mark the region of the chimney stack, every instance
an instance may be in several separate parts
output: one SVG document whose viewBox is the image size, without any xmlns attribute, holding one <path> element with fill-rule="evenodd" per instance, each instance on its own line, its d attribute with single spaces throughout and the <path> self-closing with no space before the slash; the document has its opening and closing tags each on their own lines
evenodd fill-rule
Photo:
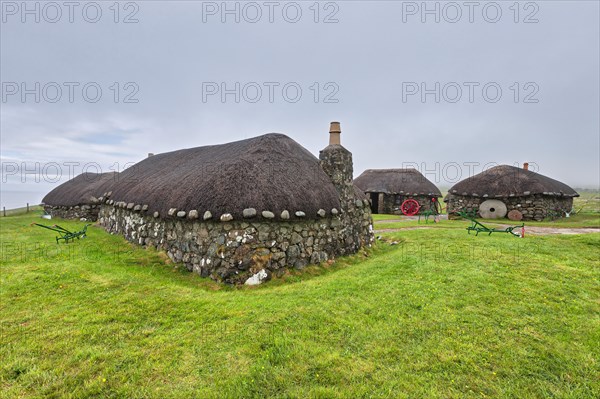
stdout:
<svg viewBox="0 0 600 399">
<path fill-rule="evenodd" d="M 340 122 L 331 122 L 330 125 L 330 130 L 329 145 L 341 145 L 340 134 L 341 136 L 341 131 Z"/>
<path fill-rule="evenodd" d="M 523 169 L 526 170 L 530 169 L 529 168 L 529 163 L 525 162 L 523 165 Z"/>
<path fill-rule="evenodd" d="M 340 195 L 340 201 L 346 205 L 342 205 L 342 210 L 347 208 L 347 201 L 349 197 L 353 199 L 349 202 L 354 202 L 353 169 L 352 153 L 342 146 L 340 140 L 341 131 L 339 122 L 330 122 L 330 136 L 329 145 L 319 152 L 320 165 L 324 172 L 329 176 Z"/>
</svg>

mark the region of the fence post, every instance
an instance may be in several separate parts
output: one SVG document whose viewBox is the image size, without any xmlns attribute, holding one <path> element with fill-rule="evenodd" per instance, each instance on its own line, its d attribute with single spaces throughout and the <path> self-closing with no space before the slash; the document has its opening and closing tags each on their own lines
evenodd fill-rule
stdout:
<svg viewBox="0 0 600 399">
<path fill-rule="evenodd" d="M 6 217 L 6 210 L 4 206 L 3 209 L 3 216 Z"/>
<path fill-rule="evenodd" d="M 27 211 L 25 212 L 29 213 L 29 203 L 27 203 Z"/>
</svg>

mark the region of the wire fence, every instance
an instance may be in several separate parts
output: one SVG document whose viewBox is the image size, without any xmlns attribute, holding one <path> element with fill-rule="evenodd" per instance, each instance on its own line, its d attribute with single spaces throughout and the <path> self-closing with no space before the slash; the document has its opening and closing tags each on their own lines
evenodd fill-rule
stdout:
<svg viewBox="0 0 600 399">
<path fill-rule="evenodd" d="M 4 217 L 33 212 L 36 212 L 42 210 L 42 205 L 40 204 L 35 204 L 33 205 L 29 203 L 25 203 L 27 204 L 23 207 L 10 209 L 7 210 L 6 207 L 2 207 L 2 216 Z"/>
</svg>

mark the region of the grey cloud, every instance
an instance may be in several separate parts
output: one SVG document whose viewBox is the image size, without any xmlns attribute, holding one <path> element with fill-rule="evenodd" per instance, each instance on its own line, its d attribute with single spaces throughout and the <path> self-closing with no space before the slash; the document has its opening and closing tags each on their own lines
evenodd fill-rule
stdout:
<svg viewBox="0 0 600 399">
<path fill-rule="evenodd" d="M 341 120 L 344 143 L 354 154 L 356 176 L 366 168 L 395 167 L 415 163 L 432 171 L 453 163 L 536 163 L 540 172 L 574 186 L 599 186 L 599 41 L 598 2 L 536 2 L 538 23 L 522 23 L 532 10 L 520 8 L 519 23 L 514 23 L 513 2 L 498 2 L 504 14 L 498 23 L 489 23 L 476 12 L 474 24 L 463 18 L 458 23 L 433 22 L 431 16 L 422 24 L 420 13 L 403 17 L 403 9 L 422 2 L 336 2 L 338 23 L 321 23 L 333 9 L 320 9 L 320 23 L 313 23 L 312 2 L 301 2 L 303 18 L 295 24 L 276 16 L 274 24 L 263 19 L 257 23 L 221 23 L 219 14 L 203 20 L 202 7 L 211 2 L 137 2 L 136 24 L 121 23 L 128 10 L 122 10 L 115 25 L 108 3 L 102 3 L 103 18 L 95 25 L 77 17 L 75 22 L 21 23 L 19 16 L 3 14 L 1 76 L 4 88 L 6 83 L 44 84 L 55 81 L 64 87 L 62 101 L 36 103 L 29 94 L 24 104 L 16 94 L 1 103 L 2 162 L 96 162 L 105 167 L 140 160 L 148 153 L 230 141 L 275 131 L 287 134 L 316 154 L 326 144 L 328 121 Z M 243 95 L 238 104 L 231 93 L 221 102 L 220 93 L 203 99 L 203 82 L 225 83 L 228 89 L 254 81 L 263 88 L 261 100 L 251 104 Z M 407 81 L 431 89 L 440 83 L 440 102 L 435 102 L 435 94 L 402 96 Z M 299 102 L 286 101 L 280 89 L 287 83 L 295 83 L 303 90 Z M 499 102 L 486 101 L 480 88 L 491 81 L 503 90 Z M 87 102 L 80 89 L 91 82 L 102 89 L 102 97 L 97 103 Z M 45 191 L 52 185 L 11 183 L 10 190 Z M 70 103 L 64 82 L 77 82 L 74 101 Z M 462 98 L 455 103 L 449 102 L 454 84 L 462 88 Z M 268 102 L 267 82 L 278 82 L 273 102 Z M 467 82 L 477 83 L 474 101 L 469 103 Z M 453 183 L 440 174 L 438 185 L 447 186 Z M 126 95 L 139 102 L 125 102 Z M 539 102 L 525 102 L 527 95 Z"/>
</svg>

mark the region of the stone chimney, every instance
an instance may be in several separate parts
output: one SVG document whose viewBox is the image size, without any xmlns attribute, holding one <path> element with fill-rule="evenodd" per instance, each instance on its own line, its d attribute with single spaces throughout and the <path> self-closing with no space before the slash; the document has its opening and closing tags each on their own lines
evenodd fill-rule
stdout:
<svg viewBox="0 0 600 399">
<path fill-rule="evenodd" d="M 328 175 L 337 191 L 340 205 L 338 218 L 342 228 L 339 232 L 338 240 L 342 240 L 347 248 L 340 250 L 340 254 L 356 252 L 361 246 L 373 243 L 374 237 L 370 208 L 367 201 L 357 194 L 353 181 L 353 164 L 352 153 L 342 146 L 340 140 L 341 130 L 339 122 L 331 122 L 329 134 L 329 145 L 319 152 L 320 165 L 324 172 Z"/>
<path fill-rule="evenodd" d="M 523 165 L 523 169 L 525 170 L 529 170 L 529 163 L 525 162 Z"/>
<path fill-rule="evenodd" d="M 340 140 L 341 130 L 340 123 L 338 122 L 331 122 L 330 124 L 330 128 L 329 145 L 341 145 L 341 138 Z"/>
<path fill-rule="evenodd" d="M 331 122 L 329 134 L 329 145 L 319 152 L 320 166 L 331 179 L 338 192 L 343 209 L 347 207 L 348 201 L 354 198 L 353 177 L 353 162 L 351 152 L 342 146 L 340 140 L 341 130 L 339 122 Z"/>
</svg>

